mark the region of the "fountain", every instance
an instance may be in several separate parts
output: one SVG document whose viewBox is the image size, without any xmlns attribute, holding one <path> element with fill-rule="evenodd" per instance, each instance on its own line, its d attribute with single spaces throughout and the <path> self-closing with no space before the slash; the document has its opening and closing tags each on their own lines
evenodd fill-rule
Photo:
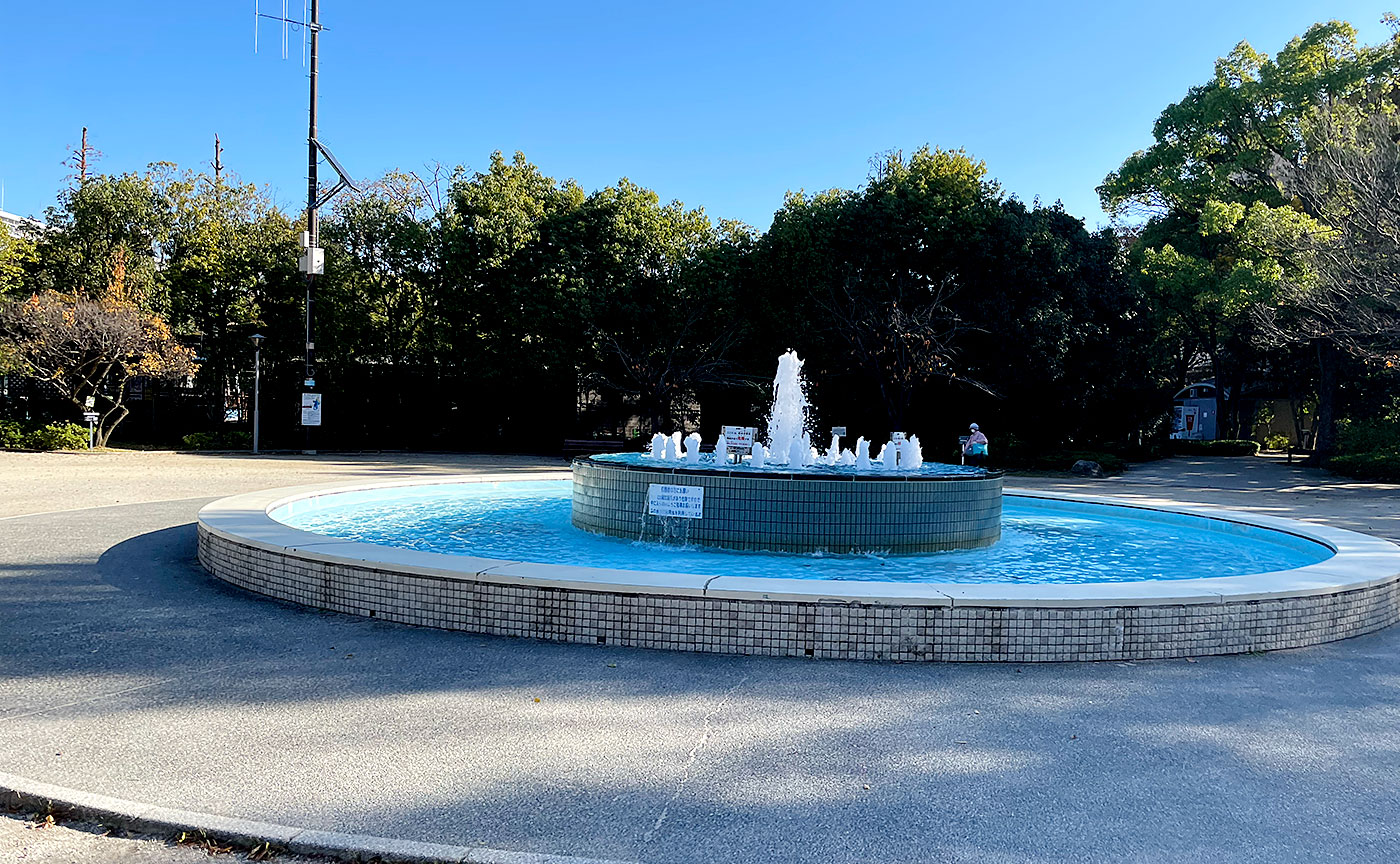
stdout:
<svg viewBox="0 0 1400 864">
<path fill-rule="evenodd" d="M 706 454 L 697 435 L 655 435 L 645 453 L 597 455 L 574 461 L 570 472 L 396 479 L 349 486 L 265 490 L 216 501 L 199 511 L 198 558 L 214 577 L 258 593 L 345 614 L 477 633 L 649 648 L 818 658 L 1026 662 L 1185 657 L 1312 645 L 1376 630 L 1400 619 L 1400 550 L 1386 541 L 1326 526 L 1183 504 L 1020 490 L 1003 490 L 1000 472 L 927 462 L 918 436 L 893 435 L 882 444 L 858 437 L 853 448 L 815 447 L 799 359 L 790 353 L 780 360 L 766 443 L 737 428 Z"/>
<path fill-rule="evenodd" d="M 809 411 L 801 359 L 791 350 L 779 358 L 765 444 L 757 441 L 736 464 L 728 460 L 728 441 L 721 436 L 712 455 L 702 457 L 700 435 L 687 435 L 683 454 L 679 447 L 680 433 L 655 436 L 649 453 L 595 455 L 574 460 L 572 523 L 584 531 L 629 539 L 673 540 L 694 545 L 756 551 L 856 553 L 916 553 L 987 546 L 996 542 L 1000 535 L 1002 472 L 924 461 L 918 437 L 895 433 L 872 461 L 867 440 L 861 437 L 854 452 L 842 449 L 836 435 L 824 455 L 812 446 Z"/>
</svg>

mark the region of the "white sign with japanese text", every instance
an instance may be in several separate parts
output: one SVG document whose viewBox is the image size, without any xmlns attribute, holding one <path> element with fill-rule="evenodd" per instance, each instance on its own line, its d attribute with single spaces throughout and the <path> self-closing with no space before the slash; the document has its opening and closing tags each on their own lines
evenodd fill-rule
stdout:
<svg viewBox="0 0 1400 864">
<path fill-rule="evenodd" d="M 702 518 L 703 510 L 704 488 L 700 487 L 659 484 L 648 484 L 648 513 L 655 516 L 694 519 Z"/>
<path fill-rule="evenodd" d="M 302 393 L 301 426 L 321 426 L 322 402 L 321 394 L 315 393 Z"/>
<path fill-rule="evenodd" d="M 756 427 L 732 426 L 723 426 L 722 430 L 726 441 L 727 449 L 732 453 L 736 452 L 746 455 L 751 451 L 756 431 Z"/>
</svg>

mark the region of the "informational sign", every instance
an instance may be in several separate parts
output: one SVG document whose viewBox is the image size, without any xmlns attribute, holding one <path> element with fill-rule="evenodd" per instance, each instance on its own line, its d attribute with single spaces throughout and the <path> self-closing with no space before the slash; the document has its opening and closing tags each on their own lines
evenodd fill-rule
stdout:
<svg viewBox="0 0 1400 864">
<path fill-rule="evenodd" d="M 847 437 L 847 427 L 843 426 L 833 426 L 830 433 L 834 436 L 843 437 Z"/>
<path fill-rule="evenodd" d="M 704 487 L 659 484 L 648 484 L 648 513 L 655 516 L 694 519 L 703 518 Z"/>
<path fill-rule="evenodd" d="M 727 448 L 731 453 L 736 452 L 747 455 L 752 449 L 756 432 L 756 427 L 732 426 L 722 426 L 723 433 L 726 440 Z"/>
<path fill-rule="evenodd" d="M 1184 421 L 1183 430 L 1189 438 L 1196 430 L 1199 413 L 1199 408 L 1196 406 L 1186 406 L 1184 410 Z"/>
<path fill-rule="evenodd" d="M 322 422 L 322 398 L 320 393 L 302 393 L 301 426 L 320 426 Z"/>
<path fill-rule="evenodd" d="M 85 412 L 83 415 L 84 422 L 91 424 L 97 422 L 99 418 L 98 412 Z"/>
</svg>

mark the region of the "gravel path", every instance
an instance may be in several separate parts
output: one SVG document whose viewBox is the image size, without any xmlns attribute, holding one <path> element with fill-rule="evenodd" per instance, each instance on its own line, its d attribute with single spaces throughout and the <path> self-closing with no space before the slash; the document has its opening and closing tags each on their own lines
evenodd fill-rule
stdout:
<svg viewBox="0 0 1400 864">
<path fill-rule="evenodd" d="M 1400 846 L 1400 628 L 1308 650 L 1187 661 L 1022 666 L 812 662 L 548 644 L 410 628 L 312 611 L 255 597 L 209 579 L 193 560 L 192 516 L 207 496 L 321 478 L 496 467 L 490 460 L 379 457 L 283 459 L 104 454 L 33 459 L 29 483 L 16 482 L 0 460 L 0 482 L 29 496 L 20 512 L 52 511 L 57 497 L 107 505 L 145 472 L 161 478 L 142 493 L 174 500 L 8 519 L 0 529 L 0 770 L 88 791 L 206 812 L 340 831 L 522 851 L 662 862 L 1053 861 L 1395 861 Z M 1015 484 L 1149 498 L 1172 497 L 1325 521 L 1400 537 L 1397 487 L 1341 482 L 1318 472 L 1256 460 L 1165 461 L 1108 481 L 1016 480 Z M 140 848 L 148 858 L 59 857 L 39 860 L 184 861 L 185 850 L 88 837 L 94 849 Z M 0 852 L 35 851 L 33 830 L 0 821 Z M 47 475 L 62 491 L 30 488 Z"/>
</svg>

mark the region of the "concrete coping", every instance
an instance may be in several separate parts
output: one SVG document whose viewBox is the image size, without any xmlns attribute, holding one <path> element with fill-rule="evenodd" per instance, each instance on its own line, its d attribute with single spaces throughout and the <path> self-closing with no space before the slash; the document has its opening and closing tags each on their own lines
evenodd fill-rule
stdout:
<svg viewBox="0 0 1400 864">
<path fill-rule="evenodd" d="M 350 833 L 332 832 L 170 808 L 71 789 L 0 772 L 0 794 L 8 808 L 33 812 L 54 812 L 152 835 L 184 833 L 198 834 L 243 846 L 267 844 L 293 854 L 324 856 L 338 860 L 400 862 L 404 864 L 601 864 L 625 864 L 619 861 L 478 847 L 466 847 Z"/>
<path fill-rule="evenodd" d="M 700 575 L 597 568 L 451 555 L 349 541 L 297 529 L 272 519 L 270 512 L 295 503 L 311 504 L 333 495 L 376 490 L 471 483 L 570 479 L 569 471 L 529 473 L 437 476 L 353 484 L 337 483 L 264 490 L 225 498 L 203 507 L 197 517 L 203 528 L 217 536 L 259 550 L 333 564 L 345 564 L 448 580 L 472 580 L 528 587 L 765 601 L 938 606 L 1021 607 L 1029 608 L 1212 604 L 1333 594 L 1368 588 L 1400 579 L 1400 545 L 1353 531 L 1278 517 L 1167 501 L 1139 502 L 1103 496 L 1006 489 L 1005 496 L 1121 508 L 1215 520 L 1223 530 L 1243 526 L 1277 531 L 1325 546 L 1335 553 L 1324 561 L 1295 569 L 1228 577 L 1063 584 L 950 583 L 814 580 Z"/>
</svg>

